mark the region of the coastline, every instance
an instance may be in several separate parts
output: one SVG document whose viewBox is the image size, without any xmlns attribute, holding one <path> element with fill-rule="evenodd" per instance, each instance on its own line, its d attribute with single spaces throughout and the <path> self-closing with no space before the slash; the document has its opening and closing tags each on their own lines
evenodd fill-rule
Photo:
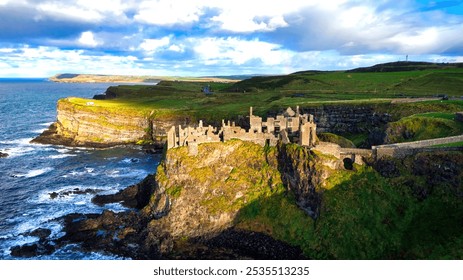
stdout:
<svg viewBox="0 0 463 280">
<path fill-rule="evenodd" d="M 161 81 L 177 81 L 200 82 L 236 83 L 241 80 L 234 79 L 211 77 L 182 77 L 160 76 L 140 76 L 118 75 L 107 75 L 85 74 L 58 74 L 54 76 L 47 79 L 50 81 L 60 83 L 108 83 L 131 84 L 156 84 Z"/>
</svg>

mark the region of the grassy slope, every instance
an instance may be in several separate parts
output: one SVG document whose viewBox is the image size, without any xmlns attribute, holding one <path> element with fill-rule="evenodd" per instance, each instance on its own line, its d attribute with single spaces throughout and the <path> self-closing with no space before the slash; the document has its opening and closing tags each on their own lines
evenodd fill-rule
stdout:
<svg viewBox="0 0 463 280">
<path fill-rule="evenodd" d="M 443 94 L 460 96 L 463 83 L 463 68 L 458 68 L 454 69 L 435 69 L 397 72 L 307 72 L 296 73 L 286 76 L 264 77 L 256 77 L 236 83 L 232 88 L 243 89 L 249 91 L 272 91 L 276 90 L 286 93 L 297 93 L 302 94 L 306 97 L 319 98 L 323 98 L 330 94 L 334 95 L 332 99 L 358 99 L 362 97 L 377 98 L 391 98 L 401 96 L 432 96 L 438 94 Z"/>
<path fill-rule="evenodd" d="M 400 119 L 399 121 L 388 124 L 387 132 L 388 142 L 393 143 L 408 142 L 422 140 L 452 136 L 463 134 L 463 123 L 455 121 L 454 118 L 455 114 L 438 112 L 417 114 Z"/>
<path fill-rule="evenodd" d="M 306 215 L 294 205 L 294 199 L 290 193 L 277 192 L 270 196 L 256 200 L 240 210 L 239 227 L 267 233 L 276 238 L 301 247 L 307 257 L 317 259 L 458 259 L 463 258 L 463 225 L 460 221 L 463 217 L 463 204 L 461 204 L 463 158 L 461 153 L 450 152 L 439 154 L 422 154 L 401 160 L 393 160 L 392 164 L 397 172 L 391 176 L 382 175 L 371 167 L 356 166 L 355 171 L 340 171 L 328 179 L 323 196 L 323 206 L 319 218 L 315 221 L 308 219 Z"/>
<path fill-rule="evenodd" d="M 186 115 L 196 119 L 205 119 L 218 120 L 247 114 L 249 106 L 255 107 L 255 113 L 264 116 L 269 111 L 290 106 L 319 106 L 333 104 L 374 104 L 379 111 L 392 112 L 393 116 L 403 117 L 413 114 L 434 111 L 454 112 L 463 110 L 463 100 L 455 100 L 442 102 L 435 101 L 401 104 L 389 104 L 392 98 L 408 96 L 421 97 L 429 97 L 438 94 L 446 94 L 452 96 L 459 96 L 463 87 L 463 68 L 453 69 L 433 69 L 399 72 L 369 72 L 365 73 L 343 72 L 307 72 L 297 73 L 285 76 L 257 77 L 242 81 L 235 84 L 219 83 L 204 83 L 180 81 L 165 81 L 156 86 L 128 86 L 110 87 L 111 91 L 117 92 L 119 97 L 113 100 L 96 100 L 93 110 L 100 108 L 137 114 L 149 114 L 154 110 L 155 115 L 159 117 L 173 117 L 181 115 Z M 208 95 L 201 93 L 201 87 L 211 84 L 214 94 Z M 87 99 L 72 98 L 71 102 L 85 106 Z"/>
</svg>

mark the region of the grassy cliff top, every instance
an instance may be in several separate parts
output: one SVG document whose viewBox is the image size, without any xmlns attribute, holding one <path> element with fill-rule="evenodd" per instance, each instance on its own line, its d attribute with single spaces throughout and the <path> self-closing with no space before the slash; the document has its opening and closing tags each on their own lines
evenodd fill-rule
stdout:
<svg viewBox="0 0 463 280">
<path fill-rule="evenodd" d="M 249 107 L 253 105 L 255 113 L 262 116 L 285 107 L 298 105 L 302 107 L 333 105 L 345 105 L 368 104 L 383 107 L 380 111 L 397 110 L 407 115 L 432 111 L 448 111 L 463 110 L 462 87 L 463 89 L 463 68 L 454 66 L 439 67 L 433 66 L 410 69 L 406 71 L 390 71 L 376 72 L 370 69 L 365 70 L 328 72 L 314 71 L 297 72 L 290 75 L 255 77 L 234 83 L 227 83 L 210 81 L 164 80 L 156 85 L 123 85 L 109 87 L 107 91 L 117 98 L 105 100 L 92 100 L 93 106 L 86 106 L 90 100 L 78 98 L 68 98 L 67 102 L 93 110 L 105 109 L 142 115 L 153 114 L 158 117 L 169 118 L 179 116 L 187 116 L 195 119 L 220 120 L 247 114 Z M 210 87 L 211 94 L 206 94 L 201 91 L 205 87 Z M 453 100 L 441 101 L 441 96 L 449 96 Z"/>
</svg>

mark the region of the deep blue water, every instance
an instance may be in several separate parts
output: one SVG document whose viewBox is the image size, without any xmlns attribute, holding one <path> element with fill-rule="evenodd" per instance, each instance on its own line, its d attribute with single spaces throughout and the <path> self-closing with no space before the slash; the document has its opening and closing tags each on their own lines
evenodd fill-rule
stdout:
<svg viewBox="0 0 463 280">
<path fill-rule="evenodd" d="M 17 245 L 22 245 L 36 241 L 39 238 L 27 236 L 26 233 L 37 228 L 47 228 L 52 230 L 52 237 L 63 236 L 62 227 L 55 219 L 69 213 L 99 213 L 106 209 L 121 211 L 127 210 L 119 204 L 111 204 L 101 208 L 89 202 L 94 194 L 66 195 L 51 199 L 50 192 L 62 193 L 76 189 L 83 190 L 90 189 L 101 194 L 113 193 L 130 185 L 138 182 L 150 173 L 154 173 L 161 157 L 145 154 L 142 150 L 135 148 L 119 147 L 107 149 L 87 149 L 35 144 L 30 144 L 29 141 L 38 135 L 56 119 L 56 103 L 58 99 L 70 96 L 74 96 L 91 98 L 95 94 L 103 93 L 110 84 L 74 84 L 54 83 L 41 79 L 28 80 L 14 79 L 0 79 L 0 151 L 10 154 L 8 158 L 0 158 L 0 259 L 14 259 L 10 254 L 10 247 Z M 112 259 L 117 257 L 95 253 L 81 253 L 78 246 L 73 245 L 58 250 L 52 255 L 40 256 L 35 259 Z"/>
</svg>

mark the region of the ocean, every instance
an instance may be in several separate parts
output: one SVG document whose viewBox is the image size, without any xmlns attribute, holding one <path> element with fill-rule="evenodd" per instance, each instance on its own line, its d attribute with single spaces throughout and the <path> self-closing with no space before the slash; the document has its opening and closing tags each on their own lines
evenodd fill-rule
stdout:
<svg viewBox="0 0 463 280">
<path fill-rule="evenodd" d="M 128 210 L 117 203 L 101 207 L 91 203 L 91 198 L 96 194 L 107 194 L 116 192 L 140 181 L 150 173 L 154 173 L 160 160 L 160 155 L 150 155 L 136 147 L 117 147 L 105 149 L 73 148 L 61 146 L 31 144 L 30 141 L 48 127 L 56 118 L 56 103 L 58 99 L 70 96 L 90 98 L 94 95 L 103 93 L 111 84 L 106 83 L 86 84 L 51 83 L 45 79 L 0 79 L 0 152 L 10 154 L 5 158 L 0 158 L 0 260 L 16 259 L 10 255 L 10 247 L 27 244 L 37 241 L 37 237 L 29 236 L 28 233 L 37 228 L 51 229 L 51 238 L 57 238 L 63 235 L 62 225 L 55 219 L 70 213 L 101 213 L 105 208 L 116 212 Z M 117 256 L 83 252 L 74 244 L 59 249 L 51 255 L 41 255 L 31 259 L 118 259 Z"/>
</svg>

